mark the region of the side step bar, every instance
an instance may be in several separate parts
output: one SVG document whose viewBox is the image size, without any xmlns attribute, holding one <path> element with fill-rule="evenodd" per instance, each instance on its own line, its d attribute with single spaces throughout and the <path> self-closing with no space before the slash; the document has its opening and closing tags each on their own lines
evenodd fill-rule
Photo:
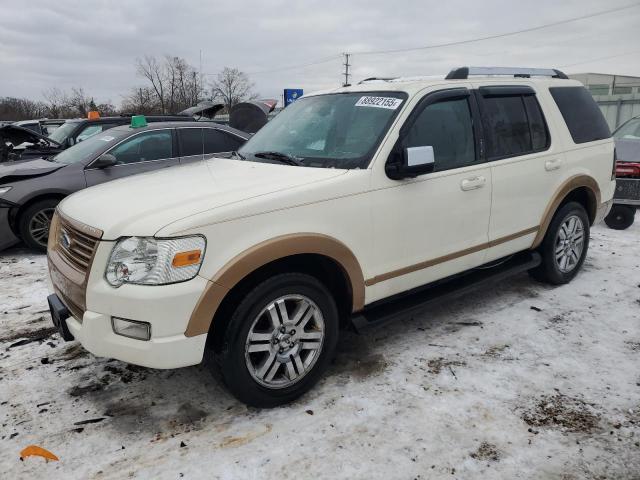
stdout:
<svg viewBox="0 0 640 480">
<path fill-rule="evenodd" d="M 425 286 L 371 304 L 362 311 L 355 314 L 351 320 L 353 326 L 358 333 L 401 319 L 406 319 L 423 312 L 438 302 L 468 293 L 480 287 L 496 282 L 538 266 L 541 262 L 540 254 L 532 251 L 522 252 L 495 266 L 476 269 L 437 281 Z"/>
</svg>

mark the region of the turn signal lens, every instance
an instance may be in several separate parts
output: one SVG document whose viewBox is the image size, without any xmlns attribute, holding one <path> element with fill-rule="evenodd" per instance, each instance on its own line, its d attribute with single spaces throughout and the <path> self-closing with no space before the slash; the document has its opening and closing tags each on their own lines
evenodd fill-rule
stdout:
<svg viewBox="0 0 640 480">
<path fill-rule="evenodd" d="M 200 263 L 201 255 L 201 250 L 192 250 L 190 251 L 177 253 L 174 257 L 172 261 L 172 266 L 175 268 L 188 266 Z"/>
</svg>

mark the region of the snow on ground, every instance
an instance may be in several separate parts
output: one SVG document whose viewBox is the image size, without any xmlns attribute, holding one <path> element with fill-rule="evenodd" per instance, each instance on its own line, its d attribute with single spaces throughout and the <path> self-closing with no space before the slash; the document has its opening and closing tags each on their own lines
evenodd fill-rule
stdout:
<svg viewBox="0 0 640 480">
<path fill-rule="evenodd" d="M 361 335 L 344 334 L 332 371 L 311 392 L 291 405 L 269 410 L 250 409 L 233 399 L 202 366 L 161 372 L 132 366 L 117 361 L 93 357 L 74 343 L 65 343 L 51 329 L 45 298 L 48 292 L 45 257 L 14 249 L 0 256 L 0 470 L 3 478 L 152 478 L 157 479 L 244 478 L 383 478 L 387 479 L 488 478 L 637 479 L 640 474 L 640 227 L 638 223 L 622 233 L 599 226 L 593 229 L 590 252 L 582 273 L 569 285 L 556 288 L 538 284 L 522 275 L 434 309 L 428 314 Z M 45 463 L 41 458 L 18 459 L 20 450 L 30 444 L 37 444 L 57 454 L 61 461 Z"/>
</svg>

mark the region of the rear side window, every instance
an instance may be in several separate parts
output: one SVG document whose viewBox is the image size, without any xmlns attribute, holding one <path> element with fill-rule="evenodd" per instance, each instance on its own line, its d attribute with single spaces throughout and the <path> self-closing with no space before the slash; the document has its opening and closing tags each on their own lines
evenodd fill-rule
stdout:
<svg viewBox="0 0 640 480">
<path fill-rule="evenodd" d="M 204 128 L 204 153 L 207 154 L 223 152 L 229 152 L 238 150 L 240 146 L 244 143 L 240 138 L 225 132 L 216 129 L 208 128 Z"/>
<path fill-rule="evenodd" d="M 549 90 L 561 113 L 572 137 L 574 143 L 579 144 L 609 138 L 611 134 L 610 130 L 598 106 L 588 91 L 583 87 L 576 86 L 574 87 L 551 87 Z"/>
<path fill-rule="evenodd" d="M 179 128 L 177 129 L 179 139 L 181 155 L 183 157 L 201 155 L 203 154 L 203 137 L 201 128 Z"/>
<path fill-rule="evenodd" d="M 483 96 L 481 102 L 483 113 L 485 135 L 487 142 L 487 156 L 489 160 L 494 160 L 532 153 L 547 149 L 550 143 L 547 126 L 541 109 L 534 94 L 512 94 L 506 95 Z"/>
</svg>

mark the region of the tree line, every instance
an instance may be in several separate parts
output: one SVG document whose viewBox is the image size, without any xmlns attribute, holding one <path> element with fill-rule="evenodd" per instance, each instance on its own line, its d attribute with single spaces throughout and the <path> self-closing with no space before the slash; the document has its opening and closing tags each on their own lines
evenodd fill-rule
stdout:
<svg viewBox="0 0 640 480">
<path fill-rule="evenodd" d="M 42 92 L 43 100 L 35 100 L 24 98 L 0 97 L 0 120 L 18 120 L 40 118 L 69 118 L 86 117 L 89 111 L 96 110 L 103 116 L 122 114 L 168 114 L 177 113 L 204 100 L 220 101 L 224 103 L 226 111 L 239 102 L 257 98 L 254 87 L 247 74 L 235 68 L 226 67 L 210 82 L 203 79 L 199 72 L 183 58 L 169 55 L 158 57 L 151 55 L 145 55 L 135 61 L 136 74 L 143 81 L 140 85 L 133 87 L 124 94 L 119 108 L 109 101 L 97 104 L 93 96 L 85 92 L 83 87 L 73 87 L 69 92 L 53 87 Z"/>
</svg>

